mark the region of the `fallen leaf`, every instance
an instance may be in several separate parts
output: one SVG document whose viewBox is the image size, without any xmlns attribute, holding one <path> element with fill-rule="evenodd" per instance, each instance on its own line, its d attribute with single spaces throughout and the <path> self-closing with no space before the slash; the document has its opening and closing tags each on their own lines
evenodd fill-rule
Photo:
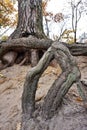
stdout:
<svg viewBox="0 0 87 130">
<path fill-rule="evenodd" d="M 78 102 L 82 102 L 83 101 L 81 97 L 77 97 L 76 100 Z"/>
</svg>

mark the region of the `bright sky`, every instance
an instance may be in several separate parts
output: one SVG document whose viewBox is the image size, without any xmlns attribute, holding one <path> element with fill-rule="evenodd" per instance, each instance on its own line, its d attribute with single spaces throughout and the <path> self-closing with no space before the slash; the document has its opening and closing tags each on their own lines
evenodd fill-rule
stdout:
<svg viewBox="0 0 87 130">
<path fill-rule="evenodd" d="M 66 2 L 64 1 L 66 0 L 55 0 L 55 3 L 54 0 L 51 0 L 48 5 L 48 9 L 46 10 L 51 11 L 54 13 L 54 14 L 58 12 L 62 11 L 63 7 L 63 4 L 64 6 Z"/>
</svg>

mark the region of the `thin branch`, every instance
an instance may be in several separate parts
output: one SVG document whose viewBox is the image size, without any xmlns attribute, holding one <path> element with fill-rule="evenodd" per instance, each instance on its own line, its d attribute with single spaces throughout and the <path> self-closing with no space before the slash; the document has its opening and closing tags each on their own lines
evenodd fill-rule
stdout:
<svg viewBox="0 0 87 130">
<path fill-rule="evenodd" d="M 5 30 L 1 35 L 0 33 L 0 37 L 1 37 L 12 27 L 9 27 L 9 28 Z"/>
<path fill-rule="evenodd" d="M 79 11 L 78 9 L 79 15 L 79 16 L 77 20 L 78 23 L 80 19 L 82 15 L 82 13 L 84 11 Z"/>
</svg>

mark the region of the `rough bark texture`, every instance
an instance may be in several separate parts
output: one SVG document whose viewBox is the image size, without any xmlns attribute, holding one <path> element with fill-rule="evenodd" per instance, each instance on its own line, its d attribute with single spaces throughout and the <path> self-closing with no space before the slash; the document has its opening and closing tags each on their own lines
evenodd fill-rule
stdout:
<svg viewBox="0 0 87 130">
<path fill-rule="evenodd" d="M 8 42 L 4 42 L 1 44 L 0 45 L 0 56 L 1 56 L 11 50 L 14 51 L 20 52 L 29 50 L 30 49 L 47 49 L 51 46 L 52 42 L 52 40 L 48 39 L 38 39 L 32 36 L 31 36 L 27 38 L 23 38 L 13 39 Z"/>
<path fill-rule="evenodd" d="M 42 13 L 42 0 L 37 0 L 39 1 L 35 0 L 25 0 L 27 1 L 23 0 L 18 0 L 18 22 L 17 27 L 15 31 L 13 33 L 9 38 L 9 40 L 11 39 L 23 37 L 26 37 L 30 35 L 33 35 L 40 38 L 45 37 L 43 30 L 43 26 Z"/>
<path fill-rule="evenodd" d="M 36 66 L 39 60 L 39 58 L 38 51 L 34 49 L 31 49 L 31 65 L 32 67 Z"/>
<path fill-rule="evenodd" d="M 46 50 L 52 45 L 53 41 L 49 39 L 38 39 L 34 37 L 31 36 L 27 38 L 22 38 L 14 39 L 8 42 L 4 42 L 1 44 L 0 45 L 0 60 L 2 56 L 9 51 L 23 52 L 28 50 L 31 49 L 36 49 L 40 50 L 41 49 Z M 76 56 L 79 55 L 87 55 L 87 44 L 85 43 L 81 43 L 75 44 L 75 43 L 71 45 L 70 44 L 62 43 L 63 44 L 70 50 L 71 54 Z M 60 43 L 62 42 L 58 42 L 58 44 Z"/>
<path fill-rule="evenodd" d="M 14 39 L 6 43 L 2 43 L 0 46 L 0 60 L 4 61 L 3 60 L 3 55 L 4 55 L 10 51 L 16 52 L 19 53 L 17 54 L 22 53 L 20 54 L 25 53 L 30 51 L 31 53 L 29 56 L 29 57 L 31 61 L 31 65 L 34 66 L 36 65 L 39 59 L 39 55 L 37 49 L 36 51 L 37 47 L 39 49 L 40 48 L 41 49 L 41 47 L 39 47 L 39 45 L 40 41 L 44 46 L 44 49 L 46 49 L 46 44 L 45 46 L 46 43 L 50 44 L 48 43 L 52 41 L 51 40 L 41 39 L 43 40 L 39 39 L 38 39 L 32 36 L 28 37 L 30 38 L 26 38 Z M 23 58 L 26 59 L 26 57 Z M 9 59 L 8 62 L 9 64 Z M 45 43 L 44 45 L 44 41 Z M 33 44 L 33 48 L 32 46 Z M 31 48 L 31 52 L 30 50 Z M 35 47 L 36 45 L 36 48 Z"/>
<path fill-rule="evenodd" d="M 73 83 L 78 81 L 80 77 L 80 73 L 78 67 L 77 68 L 76 63 L 74 59 L 67 48 L 64 45 L 60 44 L 59 44 L 55 42 L 52 46 L 52 47 L 54 51 L 54 56 L 56 60 L 57 60 L 61 67 L 62 71 L 61 75 L 56 80 L 53 84 L 46 97 L 45 98 L 43 106 L 43 110 L 44 116 L 47 116 L 44 118 L 52 117 L 57 110 L 58 110 L 58 106 L 59 107 L 64 96 L 65 96 L 69 89 L 72 85 Z"/>
<path fill-rule="evenodd" d="M 53 57 L 53 55 L 50 48 L 48 50 L 44 55 L 37 65 L 36 67 L 32 68 L 32 70 L 28 72 L 27 77 L 26 75 L 26 80 L 24 85 L 24 89 L 22 97 L 22 106 L 23 112 L 26 116 L 26 112 L 28 115 L 29 113 L 31 118 L 32 112 L 33 111 L 35 110 L 35 95 L 37 87 L 37 84 L 39 79 L 41 75 L 48 66 L 50 62 Z"/>
<path fill-rule="evenodd" d="M 42 0 L 18 0 L 18 21 L 17 26 L 15 30 L 10 36 L 8 40 L 9 42 L 11 39 L 15 39 L 23 37 L 29 37 L 31 35 L 40 39 L 42 38 L 46 38 L 46 37 L 43 30 L 43 22 L 42 7 Z M 36 50 L 32 50 L 34 51 L 31 51 L 31 62 L 32 66 L 33 66 L 37 65 L 35 64 L 38 63 L 38 58 L 36 57 L 40 57 L 38 55 L 38 52 L 36 53 L 35 54 Z M 35 62 L 32 62 L 34 58 L 35 56 L 35 59 L 36 63 Z M 22 51 L 21 48 L 18 50 Z"/>
<path fill-rule="evenodd" d="M 27 121 L 31 120 L 31 119 L 36 117 L 34 117 L 35 109 L 35 96 L 37 88 L 38 81 L 41 75 L 47 67 L 52 59 L 55 58 L 58 62 L 60 65 L 62 69 L 62 72 L 58 79 L 55 80 L 53 84 L 49 91 L 48 91 L 47 95 L 44 100 L 43 104 L 41 108 L 41 110 L 37 110 L 39 114 L 40 113 L 42 114 L 39 116 L 45 119 L 51 118 L 56 114 L 54 113 L 58 112 L 58 108 L 59 108 L 64 96 L 65 96 L 69 89 L 72 85 L 75 82 L 79 82 L 80 80 L 80 72 L 77 66 L 73 57 L 70 53 L 67 47 L 62 44 L 63 43 L 54 42 L 52 45 L 43 56 L 39 62 L 36 67 L 32 68 L 30 72 L 28 72 L 26 78 L 24 86 L 24 89 L 22 97 L 22 105 L 23 115 L 22 126 L 22 130 L 28 130 L 29 128 Z"/>
</svg>

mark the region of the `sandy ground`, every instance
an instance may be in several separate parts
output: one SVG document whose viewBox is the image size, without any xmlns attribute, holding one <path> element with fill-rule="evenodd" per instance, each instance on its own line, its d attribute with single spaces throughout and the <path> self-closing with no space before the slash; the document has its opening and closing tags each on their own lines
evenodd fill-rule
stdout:
<svg viewBox="0 0 87 130">
<path fill-rule="evenodd" d="M 25 77 L 27 73 L 31 68 L 30 66 L 24 66 L 14 65 L 14 66 L 6 68 L 6 69 L 1 71 L 0 74 L 0 130 L 19 130 L 18 127 L 20 125 L 21 117 L 21 98 L 23 90 L 23 86 L 25 78 Z M 59 66 L 56 68 L 49 66 L 40 79 L 38 86 L 36 97 L 36 99 L 37 101 L 44 98 L 47 92 L 51 85 L 57 77 L 61 72 L 61 70 Z M 77 60 L 79 66 L 81 71 L 82 77 L 82 79 L 87 80 L 87 58 L 85 57 L 78 57 Z M 72 98 L 73 102 L 74 102 L 78 105 L 82 106 L 82 102 L 80 97 L 79 96 L 76 88 L 74 84 L 73 86 L 70 90 L 68 94 L 69 97 Z M 66 115 L 70 113 L 72 111 L 69 110 L 70 106 L 67 108 L 66 106 Z M 87 121 L 87 120 L 87 115 L 84 119 L 85 125 Z M 87 130 L 87 127 L 83 127 L 85 128 L 78 129 L 81 130 Z M 78 130 L 73 128 L 72 128 L 72 130 Z M 56 129 L 58 130 L 62 130 L 61 127 L 60 129 Z M 53 128 L 52 130 L 54 130 Z M 67 128 L 66 130 L 68 130 Z"/>
</svg>

